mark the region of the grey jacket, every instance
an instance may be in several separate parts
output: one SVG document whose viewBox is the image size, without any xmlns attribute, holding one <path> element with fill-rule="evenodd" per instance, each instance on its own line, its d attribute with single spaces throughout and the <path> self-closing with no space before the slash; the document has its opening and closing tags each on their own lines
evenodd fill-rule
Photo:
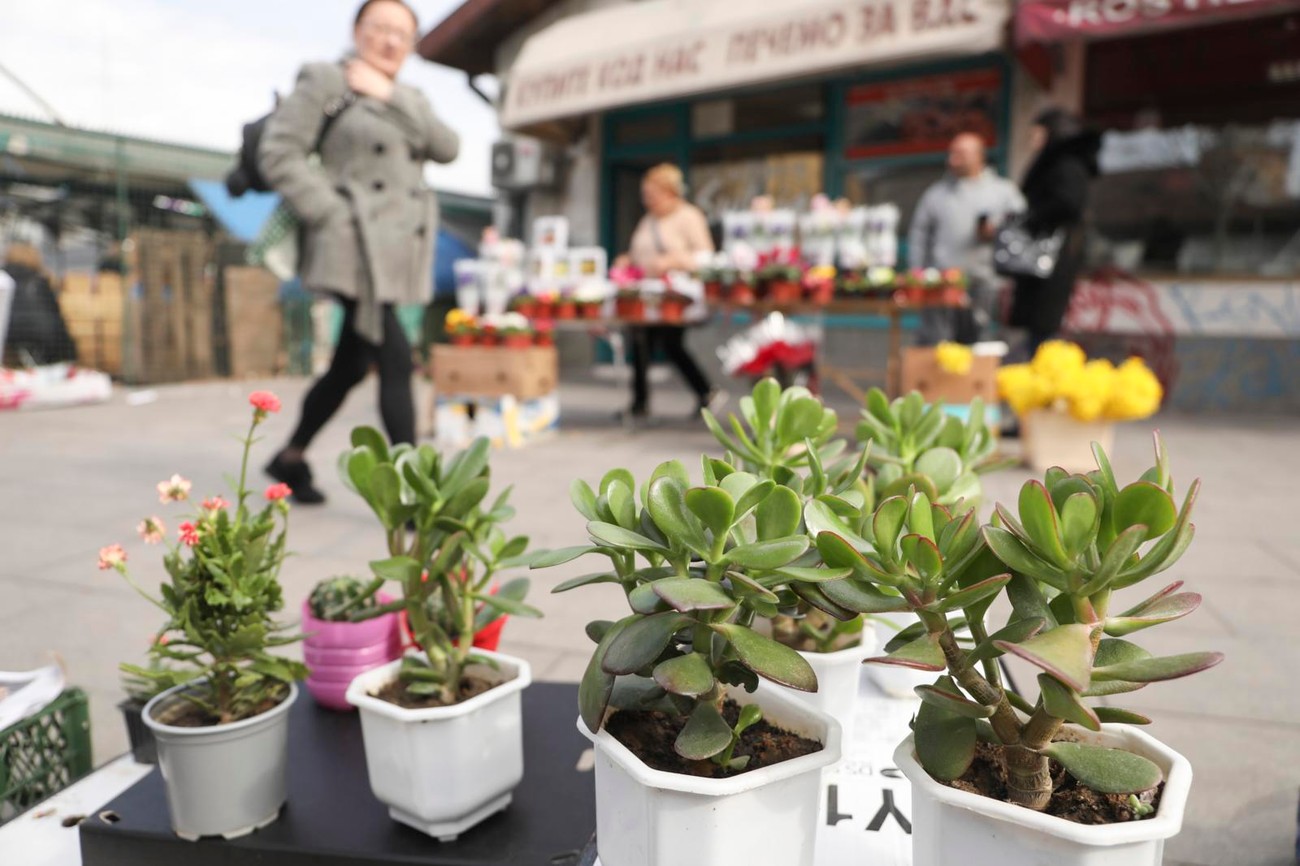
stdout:
<svg viewBox="0 0 1300 866">
<path fill-rule="evenodd" d="M 999 176 L 990 168 L 971 179 L 961 179 L 949 174 L 928 188 L 919 200 L 910 225 L 908 259 L 911 267 L 944 269 L 954 267 L 965 269 L 974 280 L 993 280 L 991 245 L 977 238 L 977 223 L 980 213 L 987 213 L 992 226 L 998 226 L 1009 214 L 1025 210 L 1024 198 L 1012 182 Z"/>
<path fill-rule="evenodd" d="M 389 103 L 361 96 L 333 124 L 321 146 L 319 167 L 308 160 L 325 118 L 326 107 L 348 92 L 341 63 L 312 63 L 301 68 L 294 91 L 282 101 L 265 127 L 258 155 L 261 172 L 301 218 L 306 231 L 298 270 L 305 286 L 358 300 L 357 331 L 375 343 L 382 339 L 381 304 L 427 303 L 431 299 L 433 254 L 438 215 L 436 197 L 423 181 L 424 161 L 451 162 L 459 150 L 459 136 L 437 118 L 423 93 L 399 82 Z"/>
</svg>

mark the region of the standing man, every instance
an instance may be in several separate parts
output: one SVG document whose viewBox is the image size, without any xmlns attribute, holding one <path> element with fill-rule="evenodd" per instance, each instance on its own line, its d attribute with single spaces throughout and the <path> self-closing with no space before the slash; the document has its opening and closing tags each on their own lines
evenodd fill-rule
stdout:
<svg viewBox="0 0 1300 866">
<path fill-rule="evenodd" d="M 996 277 L 992 264 L 992 241 L 998 227 L 1009 214 L 1025 210 L 1025 201 L 1018 188 L 986 165 L 983 140 L 975 132 L 955 135 L 948 151 L 948 173 L 923 193 L 912 218 L 909 236 L 909 264 L 915 268 L 961 268 L 967 275 L 970 309 L 922 309 L 918 343 L 930 346 L 946 339 L 970 344 L 988 336 L 996 311 Z"/>
</svg>

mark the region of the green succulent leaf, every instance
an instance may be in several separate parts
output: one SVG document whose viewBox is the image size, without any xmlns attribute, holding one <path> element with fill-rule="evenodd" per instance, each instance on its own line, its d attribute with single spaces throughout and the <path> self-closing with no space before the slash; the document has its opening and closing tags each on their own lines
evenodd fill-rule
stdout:
<svg viewBox="0 0 1300 866">
<path fill-rule="evenodd" d="M 473 598 L 483 604 L 503 614 L 533 618 L 543 617 L 541 611 L 502 591 L 495 594 L 485 593 L 471 593 Z"/>
<path fill-rule="evenodd" d="M 872 549 L 872 544 L 853 530 L 834 510 L 829 504 L 819 499 L 813 499 L 804 508 L 804 522 L 808 533 L 815 537 L 822 533 L 832 533 L 848 543 L 857 551 L 864 552 Z"/>
<path fill-rule="evenodd" d="M 385 436 L 373 427 L 363 425 L 354 428 L 351 433 L 350 440 L 354 449 L 366 449 L 372 452 L 378 463 L 390 462 L 390 454 Z"/>
<path fill-rule="evenodd" d="M 594 540 L 600 543 L 617 548 L 621 548 L 659 553 L 667 553 L 668 549 L 657 542 L 641 534 L 613 524 L 597 521 L 587 523 L 587 530 Z"/>
<path fill-rule="evenodd" d="M 552 567 L 567 563 L 589 553 L 595 552 L 597 548 L 591 545 L 579 545 L 560 549 L 538 551 L 530 557 L 530 567 L 536 569 Z M 553 592 L 564 591 L 557 587 Z M 572 587 L 566 585 L 566 589 Z"/>
<path fill-rule="evenodd" d="M 671 539 L 677 540 L 701 555 L 708 553 L 708 546 L 700 524 L 690 512 L 685 499 L 686 488 L 670 473 L 666 473 L 650 482 L 648 494 L 648 510 L 655 524 Z M 661 469 L 670 464 L 664 464 Z"/>
<path fill-rule="evenodd" d="M 1163 779 L 1163 774 L 1157 765 L 1144 757 L 1125 751 L 1079 743 L 1055 742 L 1043 749 L 1041 753 L 1059 762 L 1075 779 L 1101 793 L 1121 794 L 1142 792 L 1156 787 Z"/>
<path fill-rule="evenodd" d="M 723 560 L 731 566 L 761 570 L 773 570 L 791 563 L 803 554 L 810 546 L 810 540 L 805 536 L 790 536 L 782 538 L 775 538 L 735 547 L 724 556 Z"/>
<path fill-rule="evenodd" d="M 695 761 L 708 759 L 722 752 L 732 743 L 732 730 L 712 702 L 698 702 L 674 743 L 674 750 L 685 759 Z"/>
<path fill-rule="evenodd" d="M 777 437 L 782 443 L 793 444 L 816 436 L 822 423 L 824 408 L 820 401 L 810 396 L 791 400 L 781 407 L 777 419 Z"/>
<path fill-rule="evenodd" d="M 1086 624 L 1071 624 L 1059 626 L 1041 633 L 1021 643 L 1002 641 L 994 642 L 997 648 L 1020 657 L 1040 668 L 1075 690 L 1082 692 L 1087 689 L 1092 677 L 1093 650 L 1090 636 L 1094 627 Z"/>
<path fill-rule="evenodd" d="M 676 632 L 694 621 L 688 616 L 675 612 L 664 612 L 647 616 L 639 617 L 622 628 L 608 646 L 604 655 L 603 668 L 606 673 L 617 675 L 634 673 L 654 662 L 665 649 Z"/>
<path fill-rule="evenodd" d="M 1044 673 L 1038 675 L 1041 699 L 1045 710 L 1053 716 L 1079 725 L 1093 731 L 1100 731 L 1100 721 L 1095 711 L 1082 701 L 1078 693 L 1063 684 L 1049 674 Z"/>
<path fill-rule="evenodd" d="M 931 448 L 920 455 L 914 464 L 915 471 L 930 478 L 938 490 L 943 491 L 948 490 L 962 473 L 963 469 L 962 459 L 954 449 L 946 447 Z"/>
<path fill-rule="evenodd" d="M 637 613 L 647 616 L 669 610 L 669 605 L 655 592 L 653 582 L 646 582 L 638 585 L 627 592 L 627 600 L 631 609 Z"/>
<path fill-rule="evenodd" d="M 950 781 L 961 777 L 970 766 L 974 758 L 978 738 L 976 718 L 959 714 L 946 707 L 924 700 L 917 712 L 913 729 L 914 741 L 918 760 L 931 776 L 942 781 Z M 949 677 L 940 677 L 935 688 L 956 695 L 960 694 Z"/>
<path fill-rule="evenodd" d="M 726 491 L 718 487 L 703 487 L 688 489 L 685 494 L 686 505 L 715 536 L 725 535 L 730 529 L 736 514 L 736 503 Z"/>
<path fill-rule="evenodd" d="M 1170 656 L 1144 658 L 1098 667 L 1093 671 L 1093 677 L 1099 681 L 1118 681 L 1146 683 L 1179 678 L 1200 672 L 1216 665 L 1222 661 L 1224 656 L 1221 652 L 1195 652 Z"/>
<path fill-rule="evenodd" d="M 767 498 L 777 487 L 776 483 L 768 478 L 751 484 L 745 488 L 736 500 L 735 509 L 735 520 L 741 519 Z M 737 494 L 728 490 L 728 485 L 724 482 L 723 489 L 728 491 L 734 498 Z M 751 480 L 754 476 L 748 476 Z"/>
<path fill-rule="evenodd" d="M 940 671 L 945 669 L 946 661 L 938 640 L 938 636 L 927 633 L 920 637 L 889 653 L 885 656 L 869 658 L 865 662 L 884 664 L 890 664 L 925 671 Z"/>
<path fill-rule="evenodd" d="M 1166 490 L 1151 482 L 1139 481 L 1128 485 L 1118 492 L 1113 508 L 1113 519 L 1117 530 L 1137 525 L 1146 526 L 1146 541 L 1161 536 L 1174 527 L 1178 514 L 1173 499 Z"/>
<path fill-rule="evenodd" d="M 1031 481 L 1022 486 L 1019 498 L 1019 515 L 1026 533 L 1035 553 L 1061 569 L 1070 569 L 1073 564 L 1063 545 L 1058 517 L 1049 492 L 1041 482 Z"/>
<path fill-rule="evenodd" d="M 666 660 L 655 666 L 653 673 L 654 680 L 665 690 L 674 694 L 694 697 L 707 693 L 714 687 L 715 681 L 712 671 L 706 659 L 698 653 L 693 652 Z"/>
<path fill-rule="evenodd" d="M 813 692 L 817 691 L 817 681 L 815 673 L 809 663 L 793 649 L 738 624 L 721 623 L 709 626 L 716 632 L 721 635 L 731 644 L 740 660 L 749 668 L 762 677 L 798 690 Z"/>
<path fill-rule="evenodd" d="M 1141 526 L 1134 526 L 1126 529 L 1113 540 L 1103 556 L 1099 567 L 1093 575 L 1078 591 L 1079 595 L 1090 596 L 1108 587 L 1114 582 L 1120 571 L 1130 561 L 1145 538 L 1145 528 Z"/>
<path fill-rule="evenodd" d="M 1055 627 L 1058 623 L 1042 590 L 1032 579 L 1023 574 L 1014 574 L 1007 586 L 1007 596 L 1017 616 L 1024 620 L 1042 620 L 1049 627 Z"/>
<path fill-rule="evenodd" d="M 982 530 L 985 541 L 994 554 L 1011 570 L 1042 581 L 1063 592 L 1067 587 L 1068 580 L 1065 572 L 1030 552 L 1019 538 L 1008 530 L 988 524 Z"/>
<path fill-rule="evenodd" d="M 924 535 L 910 534 L 903 537 L 900 542 L 906 560 L 915 570 L 925 584 L 934 584 L 943 573 L 943 559 L 934 541 Z"/>
<path fill-rule="evenodd" d="M 700 578 L 668 578 L 648 584 L 658 596 L 674 609 L 681 612 L 687 612 L 695 610 L 724 610 L 735 606 L 736 602 L 720 585 Z"/>
<path fill-rule="evenodd" d="M 1189 592 L 1163 596 L 1133 613 L 1108 618 L 1105 625 L 1105 631 L 1108 635 L 1121 636 L 1156 625 L 1178 619 L 1191 613 L 1200 606 L 1202 599 L 1201 594 Z"/>
<path fill-rule="evenodd" d="M 995 711 L 994 707 L 984 706 L 957 693 L 945 690 L 936 686 L 926 685 L 918 685 L 914 690 L 923 702 L 942 708 L 947 713 L 973 719 L 991 717 Z"/>
<path fill-rule="evenodd" d="M 973 663 L 999 657 L 1003 654 L 994 643 L 1000 641 L 1012 643 L 1020 643 L 1039 633 L 1046 625 L 1046 621 L 1041 616 L 1016 620 L 990 635 L 969 652 L 968 659 Z"/>
<path fill-rule="evenodd" d="M 790 591 L 811 606 L 840 621 L 847 622 L 857 617 L 857 613 L 838 605 L 825 595 L 818 584 L 794 582 L 790 586 Z"/>
<path fill-rule="evenodd" d="M 1117 723 L 1137 725 L 1147 725 L 1153 721 L 1148 717 L 1136 712 L 1115 707 L 1099 706 L 1094 709 L 1099 720 L 1104 723 Z"/>
<path fill-rule="evenodd" d="M 798 532 L 803 508 L 799 495 L 788 487 L 778 486 L 756 506 L 755 514 L 759 538 L 775 538 L 791 536 Z"/>
<path fill-rule="evenodd" d="M 818 584 L 820 591 L 835 604 L 848 610 L 860 613 L 874 613 L 901 612 L 909 609 L 908 601 L 900 596 L 885 594 L 868 582 L 851 578 L 845 578 Z"/>
<path fill-rule="evenodd" d="M 597 501 L 596 494 L 586 482 L 580 479 L 574 479 L 570 485 L 570 499 L 576 510 L 580 513 L 589 521 L 599 521 L 602 517 L 597 510 Z"/>
<path fill-rule="evenodd" d="M 599 731 L 602 726 L 616 677 L 604 671 L 603 664 L 609 646 L 627 626 L 638 619 L 634 614 L 610 625 L 603 633 L 579 684 L 579 703 L 580 715 L 589 730 L 593 732 Z"/>
<path fill-rule="evenodd" d="M 583 586 L 604 583 L 619 583 L 618 577 L 612 573 L 597 572 L 582 575 L 562 581 L 550 590 L 553 595 Z"/>
<path fill-rule="evenodd" d="M 1069 495 L 1060 508 L 1060 527 L 1067 560 L 1074 561 L 1090 546 L 1096 536 L 1097 524 L 1100 518 L 1100 509 L 1094 493 L 1090 490 Z"/>
</svg>

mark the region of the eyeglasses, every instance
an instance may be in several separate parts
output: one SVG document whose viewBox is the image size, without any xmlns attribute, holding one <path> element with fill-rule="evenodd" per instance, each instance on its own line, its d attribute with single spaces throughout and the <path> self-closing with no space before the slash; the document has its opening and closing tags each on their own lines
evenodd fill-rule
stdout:
<svg viewBox="0 0 1300 866">
<path fill-rule="evenodd" d="M 401 44 L 412 45 L 416 42 L 416 34 L 403 28 L 374 21 L 362 21 L 360 27 L 363 31 L 378 36 L 386 38 L 390 37 Z"/>
</svg>

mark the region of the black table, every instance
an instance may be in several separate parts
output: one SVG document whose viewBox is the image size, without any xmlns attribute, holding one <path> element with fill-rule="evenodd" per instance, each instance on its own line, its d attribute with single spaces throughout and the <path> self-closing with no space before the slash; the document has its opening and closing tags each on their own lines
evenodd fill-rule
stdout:
<svg viewBox="0 0 1300 866">
<path fill-rule="evenodd" d="M 576 765 L 589 744 L 576 730 L 576 685 L 535 683 L 523 692 L 525 771 L 510 806 L 447 844 L 393 821 L 369 788 L 358 715 L 322 710 L 304 690 L 290 713 L 288 802 L 278 821 L 250 835 L 234 840 L 208 839 L 190 844 L 171 833 L 162 779 L 157 769 L 103 808 L 119 817 L 114 823 L 95 815 L 80 826 L 83 866 L 390 866 L 394 864 L 426 864 L 436 866 L 579 866 L 595 828 L 594 786 L 590 771 L 579 771 Z"/>
</svg>

